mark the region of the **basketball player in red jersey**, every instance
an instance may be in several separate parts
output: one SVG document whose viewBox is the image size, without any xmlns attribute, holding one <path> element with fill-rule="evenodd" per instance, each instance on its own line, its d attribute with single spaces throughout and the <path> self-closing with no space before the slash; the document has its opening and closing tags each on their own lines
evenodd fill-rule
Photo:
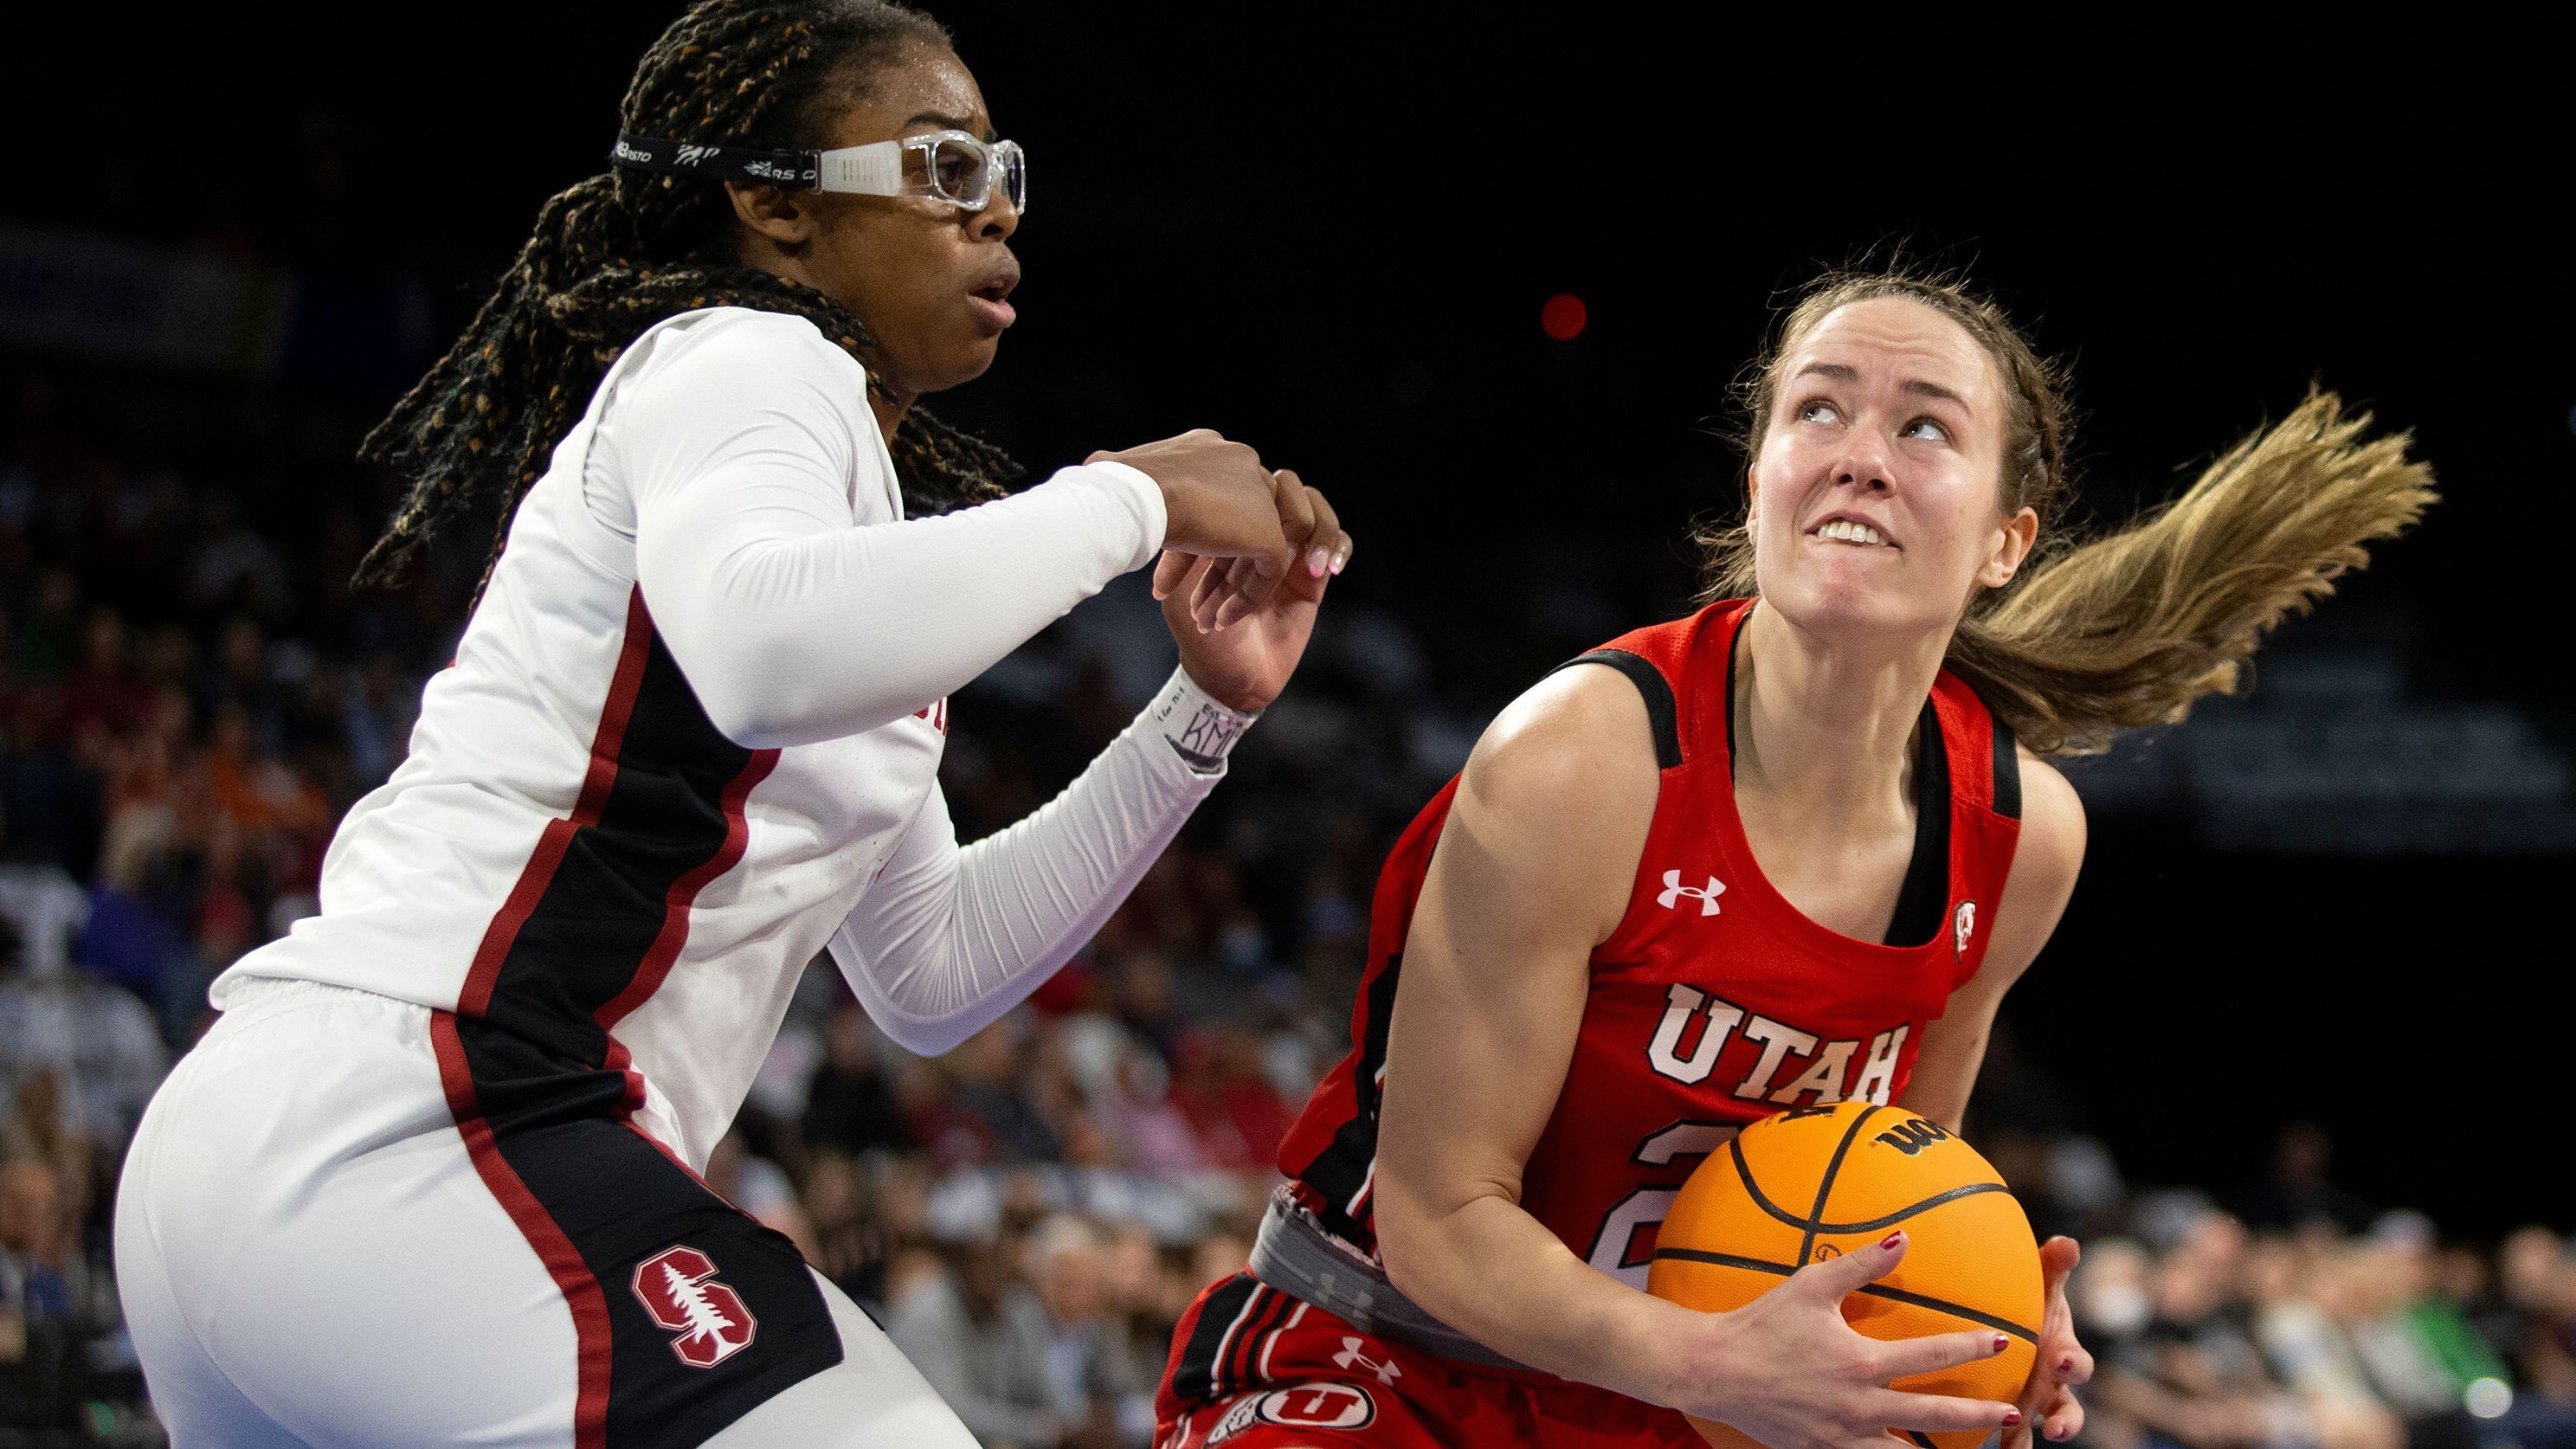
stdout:
<svg viewBox="0 0 2576 1449">
<path fill-rule="evenodd" d="M 1684 1412 L 1731 1425 L 1774 1449 L 1884 1449 L 1886 1431 L 2005 1431 L 2007 1449 L 2077 1433 L 2090 1358 L 2072 1336 L 2063 1290 L 2076 1245 L 2045 1244 L 2046 1320 L 1882 1344 L 1847 1327 L 1837 1305 L 1901 1259 L 1905 1234 L 1844 1258 L 1784 1269 L 1782 1285 L 1734 1313 L 1702 1315 L 1641 1292 L 1658 1222 L 1688 1172 L 1744 1124 L 1770 1112 L 1855 1099 L 1891 1103 L 1957 1127 L 1999 1002 L 2048 939 L 2075 885 L 2086 833 L 2079 799 L 2043 756 L 2096 748 L 2116 729 L 2177 717 L 2199 694 L 2228 687 L 2262 632 L 2429 502 L 2428 474 L 2324 395 L 2221 459 L 2183 501 L 2148 521 L 2026 568 L 2067 478 L 2060 382 L 1995 307 L 1947 281 L 1864 273 L 1828 278 L 1788 315 L 1752 389 L 1746 525 L 1709 541 L 1719 603 L 1584 655 L 1513 702 L 1397 844 L 1380 880 L 1352 1053 L 1322 1083 L 1281 1153 L 1287 1175 L 1246 1272 L 1211 1286 L 1180 1324 L 1158 1405 L 1162 1446 L 1698 1445 Z M 2001 1352 L 2010 1333 L 2037 1343 L 2036 1369 L 2015 1405 L 1895 1392 L 1888 1381 Z"/>
</svg>

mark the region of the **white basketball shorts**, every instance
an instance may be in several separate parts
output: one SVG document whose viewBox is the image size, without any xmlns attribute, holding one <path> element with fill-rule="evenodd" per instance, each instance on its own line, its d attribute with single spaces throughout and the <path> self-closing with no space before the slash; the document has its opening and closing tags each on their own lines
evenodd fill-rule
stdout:
<svg viewBox="0 0 2576 1449">
<path fill-rule="evenodd" d="M 839 1445 L 970 1449 L 974 1441 L 882 1333 L 779 1236 L 725 1202 L 629 1118 L 625 1074 L 571 1068 L 485 1023 L 343 987 L 282 981 L 250 985 L 156 1095 L 135 1139 L 120 1186 L 114 1237 L 120 1290 L 155 1405 L 179 1448 L 473 1445 L 510 1449 L 643 1449 L 647 1446 Z"/>
</svg>

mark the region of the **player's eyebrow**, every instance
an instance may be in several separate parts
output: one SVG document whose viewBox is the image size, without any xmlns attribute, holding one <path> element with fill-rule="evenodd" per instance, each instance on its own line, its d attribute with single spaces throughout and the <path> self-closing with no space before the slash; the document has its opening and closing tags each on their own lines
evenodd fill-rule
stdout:
<svg viewBox="0 0 2576 1449">
<path fill-rule="evenodd" d="M 969 119 L 938 112 L 925 111 L 914 115 L 904 123 L 906 127 L 928 123 L 943 129 L 959 130 L 975 135 L 988 142 L 995 140 L 995 133 L 989 124 L 979 125 Z"/>
<path fill-rule="evenodd" d="M 1903 391 L 1950 402 L 1964 411 L 1974 412 L 1967 401 L 1953 390 L 1928 380 L 1909 378 L 1900 385 Z M 1808 361 L 1791 379 L 1815 375 L 1841 382 L 1856 382 L 1860 376 L 1857 370 L 1849 365 L 1820 361 Z"/>
<path fill-rule="evenodd" d="M 1907 379 L 1900 386 L 1907 392 L 1950 402 L 1965 412 L 1972 411 L 1966 399 L 1947 387 L 1923 379 Z"/>
</svg>

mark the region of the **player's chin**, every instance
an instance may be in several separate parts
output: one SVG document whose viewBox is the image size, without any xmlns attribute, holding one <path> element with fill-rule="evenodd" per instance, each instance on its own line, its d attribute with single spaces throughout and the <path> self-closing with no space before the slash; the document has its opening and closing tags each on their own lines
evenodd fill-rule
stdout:
<svg viewBox="0 0 2576 1449">
<path fill-rule="evenodd" d="M 1914 591 L 1892 585 L 1891 581 L 1829 566 L 1798 570 L 1779 590 L 1765 586 L 1764 601 L 1805 632 L 1877 637 L 1947 628 L 1955 611 L 1945 612 L 1933 601 L 1914 597 Z"/>
<path fill-rule="evenodd" d="M 986 333 L 971 329 L 962 329 L 941 338 L 925 371 L 931 375 L 931 385 L 920 389 L 925 393 L 945 390 L 976 380 L 991 368 L 997 357 L 1001 339 L 999 333 Z"/>
</svg>

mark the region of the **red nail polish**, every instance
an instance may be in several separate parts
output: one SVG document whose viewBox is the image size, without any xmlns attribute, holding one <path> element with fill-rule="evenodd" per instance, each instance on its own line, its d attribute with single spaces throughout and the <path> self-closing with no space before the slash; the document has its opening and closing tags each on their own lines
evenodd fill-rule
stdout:
<svg viewBox="0 0 2576 1449">
<path fill-rule="evenodd" d="M 2005 1351 L 2008 1346 L 2008 1337 L 2002 1334 L 1996 1334 L 1992 1341 L 1991 1352 L 1999 1354 Z"/>
<path fill-rule="evenodd" d="M 1878 1245 L 1883 1249 L 1892 1250 L 1898 1247 L 1904 1238 L 1904 1233 L 1900 1230 L 1889 1235 Z"/>
<path fill-rule="evenodd" d="M 2057 1366 L 2061 1374 L 2071 1373 L 2074 1367 L 2074 1361 L 2071 1355 L 2061 1357 Z"/>
<path fill-rule="evenodd" d="M 2007 1428 L 2018 1427 L 2022 1422 L 2022 1416 L 2018 1410 L 2008 1410 L 2004 1417 L 2002 1427 Z"/>
</svg>

